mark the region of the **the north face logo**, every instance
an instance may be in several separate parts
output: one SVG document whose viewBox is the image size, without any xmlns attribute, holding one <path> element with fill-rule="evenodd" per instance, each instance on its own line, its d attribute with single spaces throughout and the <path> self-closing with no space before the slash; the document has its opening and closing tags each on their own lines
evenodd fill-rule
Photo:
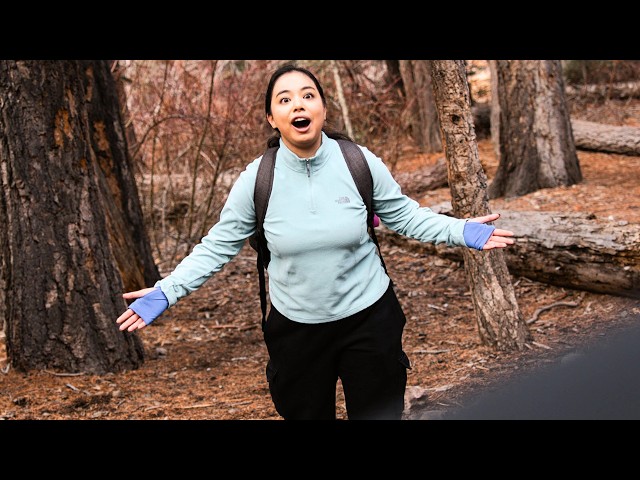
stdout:
<svg viewBox="0 0 640 480">
<path fill-rule="evenodd" d="M 349 197 L 345 196 L 342 196 L 335 200 L 335 202 L 341 204 L 350 203 L 350 201 Z"/>
</svg>

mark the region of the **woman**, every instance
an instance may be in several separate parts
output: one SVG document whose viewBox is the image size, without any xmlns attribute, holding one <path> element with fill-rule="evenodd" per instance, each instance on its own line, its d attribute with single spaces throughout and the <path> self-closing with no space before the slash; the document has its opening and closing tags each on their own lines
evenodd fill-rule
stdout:
<svg viewBox="0 0 640 480">
<path fill-rule="evenodd" d="M 336 381 L 342 380 L 348 419 L 401 419 L 409 360 L 402 349 L 402 334 L 406 319 L 366 227 L 367 212 L 336 141 L 323 129 L 327 111 L 323 89 L 314 74 L 303 68 L 288 63 L 274 72 L 267 87 L 265 102 L 266 119 L 277 134 L 269 142 L 279 142 L 272 191 L 263 227 L 272 259 L 268 268 L 271 306 L 263 331 L 269 357 L 265 372 L 276 411 L 285 419 L 336 419 Z M 157 282 L 155 287 L 123 294 L 124 299 L 137 299 L 116 321 L 122 330 L 132 331 L 143 328 L 180 299 L 194 291 L 239 253 L 247 238 L 254 233 L 256 225 L 253 195 L 259 158 L 249 164 L 233 186 L 217 223 L 187 257 L 182 260 L 170 275 Z M 437 214 L 404 195 L 381 159 L 361 146 L 369 165 L 374 182 L 373 207 L 381 222 L 396 232 L 422 241 L 487 250 L 514 244 L 513 233 L 485 224 L 499 218 L 497 214 L 465 220 Z"/>
</svg>

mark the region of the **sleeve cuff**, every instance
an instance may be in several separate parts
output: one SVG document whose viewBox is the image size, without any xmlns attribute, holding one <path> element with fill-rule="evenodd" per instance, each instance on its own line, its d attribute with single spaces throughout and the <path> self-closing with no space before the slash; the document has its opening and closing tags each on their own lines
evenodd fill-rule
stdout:
<svg viewBox="0 0 640 480">
<path fill-rule="evenodd" d="M 488 225 L 481 223 L 469 221 L 465 223 L 463 233 L 464 239 L 467 246 L 474 249 L 481 250 L 491 236 L 496 227 L 492 225 Z"/>
<path fill-rule="evenodd" d="M 141 317 L 147 326 L 159 316 L 168 308 L 169 303 L 167 298 L 160 288 L 156 287 L 153 291 L 136 300 L 128 307 Z"/>
</svg>

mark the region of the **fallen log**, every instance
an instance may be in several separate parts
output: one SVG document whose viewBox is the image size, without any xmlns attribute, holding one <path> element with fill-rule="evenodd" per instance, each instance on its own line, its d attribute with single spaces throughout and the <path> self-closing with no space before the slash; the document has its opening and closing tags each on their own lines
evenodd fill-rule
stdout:
<svg viewBox="0 0 640 480">
<path fill-rule="evenodd" d="M 579 149 L 631 155 L 640 155 L 640 128 L 638 127 L 607 125 L 599 123 L 572 119 L 571 121 L 575 145 Z"/>
<path fill-rule="evenodd" d="M 394 174 L 396 181 L 403 186 L 403 192 L 413 198 L 420 197 L 424 192 L 448 186 L 448 175 L 446 161 L 444 157 L 439 157 L 434 165 L 424 167 L 417 171 L 407 172 L 399 172 Z"/>
<path fill-rule="evenodd" d="M 640 299 L 640 225 L 621 221 L 597 220 L 593 214 L 577 213 L 524 211 L 500 211 L 501 216 L 496 225 L 503 229 L 511 230 L 515 233 L 516 243 L 503 250 L 510 274 L 557 286 Z M 380 241 L 407 246 L 407 242 L 425 253 L 462 262 L 462 247 L 450 247 L 419 242 L 399 235 L 382 225 L 376 230 Z M 437 212 L 451 215 L 451 206 L 448 201 L 430 208 Z"/>
<path fill-rule="evenodd" d="M 630 81 L 628 82 L 621 82 L 602 84 L 594 84 L 574 86 L 567 85 L 565 89 L 566 93 L 570 98 L 575 97 L 597 99 L 617 99 L 640 98 L 640 82 L 636 81 Z"/>
</svg>

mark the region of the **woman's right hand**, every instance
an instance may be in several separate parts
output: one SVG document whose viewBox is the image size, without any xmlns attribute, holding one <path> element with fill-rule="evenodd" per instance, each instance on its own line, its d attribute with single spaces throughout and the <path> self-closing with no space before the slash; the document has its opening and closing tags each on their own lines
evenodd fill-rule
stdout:
<svg viewBox="0 0 640 480">
<path fill-rule="evenodd" d="M 136 314 L 133 310 L 127 309 L 122 315 L 121 314 L 115 322 L 120 325 L 119 330 L 121 331 L 126 330 L 130 332 L 135 330 L 144 328 L 146 325 L 143 319 Z M 144 296 L 153 291 L 155 287 L 151 287 L 136 291 L 124 293 L 123 296 L 124 300 L 136 299 Z"/>
</svg>

